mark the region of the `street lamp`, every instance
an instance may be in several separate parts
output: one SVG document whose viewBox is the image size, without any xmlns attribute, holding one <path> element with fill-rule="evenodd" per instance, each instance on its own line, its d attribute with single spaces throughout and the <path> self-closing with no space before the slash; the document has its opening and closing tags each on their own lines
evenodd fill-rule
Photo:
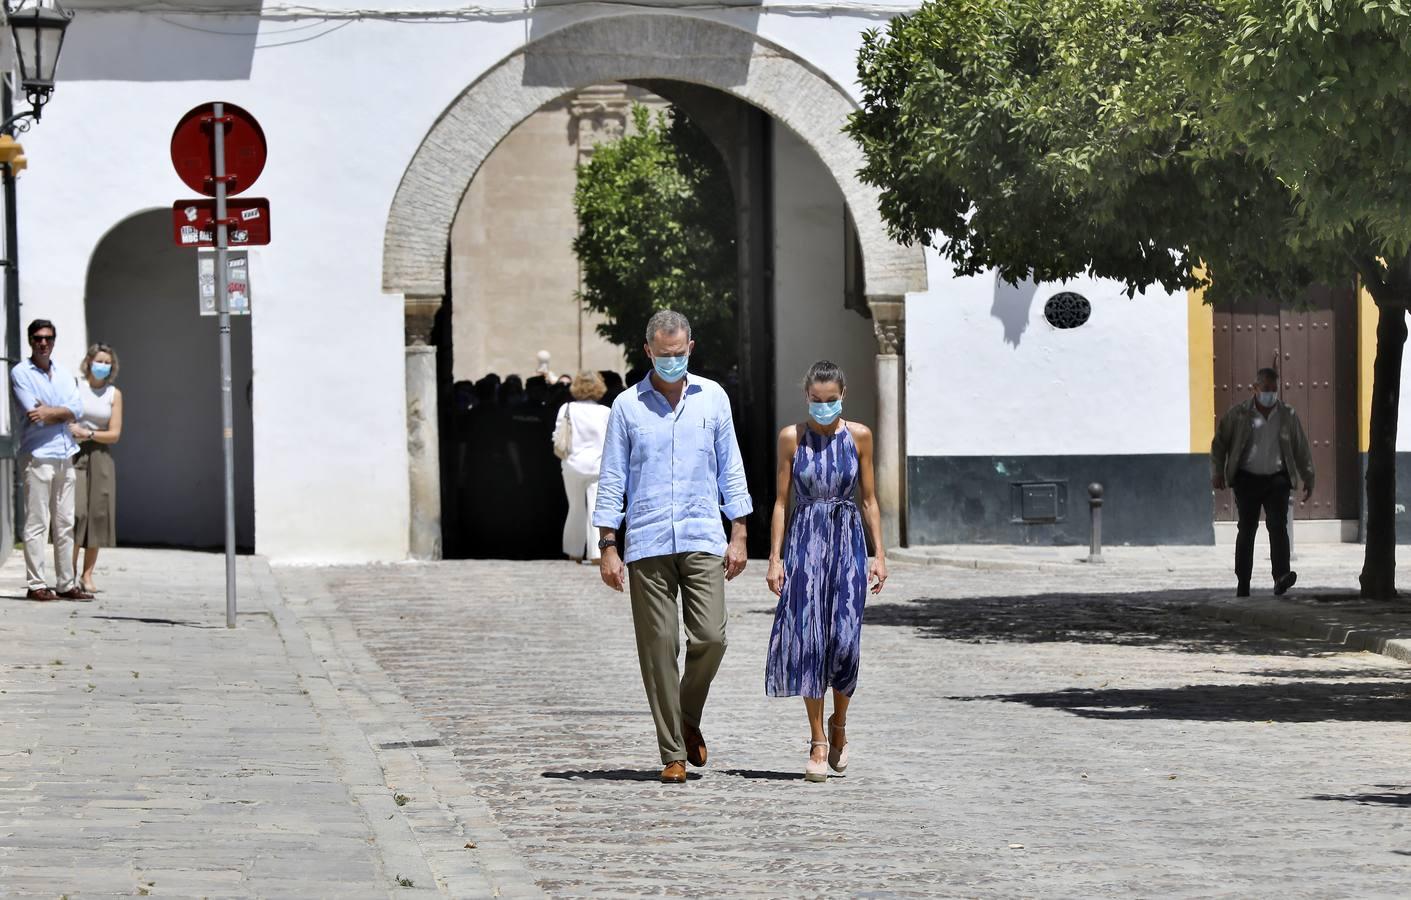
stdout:
<svg viewBox="0 0 1411 900">
<path fill-rule="evenodd" d="M 57 64 L 62 48 L 65 32 L 73 16 L 55 3 L 53 7 L 40 6 L 37 0 L 33 6 L 13 10 L 6 0 L 6 12 L 16 51 L 19 81 L 32 109 L 9 117 L 0 128 L 0 133 L 11 134 L 16 130 L 27 131 L 30 124 L 25 119 L 39 120 L 43 108 L 53 90 Z"/>
<path fill-rule="evenodd" d="M 13 140 L 16 132 L 25 132 L 38 120 L 54 88 L 57 65 L 65 33 L 73 16 L 55 3 L 45 7 L 37 0 L 29 7 L 21 7 L 26 0 L 2 0 L 16 52 L 17 73 L 0 73 L 0 114 L 4 119 L 0 126 L 0 180 L 4 201 L 4 258 L 0 263 L 4 270 L 5 361 L 12 366 L 21 360 L 17 200 L 15 178 L 25 164 L 23 148 Z M 10 537 L 19 533 L 24 521 L 23 493 L 20 482 L 16 477 L 11 498 L 14 526 Z M 1 454 L 13 461 L 17 454 L 21 430 L 11 423 L 8 453 Z M 13 96 L 22 90 L 31 108 L 13 114 Z"/>
</svg>

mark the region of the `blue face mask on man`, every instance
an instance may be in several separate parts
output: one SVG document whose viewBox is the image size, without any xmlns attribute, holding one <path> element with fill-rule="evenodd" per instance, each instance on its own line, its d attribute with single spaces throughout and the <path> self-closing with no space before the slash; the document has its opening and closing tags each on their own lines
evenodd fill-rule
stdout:
<svg viewBox="0 0 1411 900">
<path fill-rule="evenodd" d="M 109 377 L 112 371 L 112 364 L 95 362 L 90 365 L 90 370 L 93 376 L 100 381 L 105 380 Z"/>
<path fill-rule="evenodd" d="M 682 379 L 687 374 L 689 355 L 672 357 L 658 356 L 653 358 L 654 369 L 660 378 L 669 383 L 674 383 Z"/>
<path fill-rule="evenodd" d="M 842 414 L 842 398 L 831 402 L 809 402 L 809 414 L 819 425 L 826 426 L 832 424 Z"/>
</svg>

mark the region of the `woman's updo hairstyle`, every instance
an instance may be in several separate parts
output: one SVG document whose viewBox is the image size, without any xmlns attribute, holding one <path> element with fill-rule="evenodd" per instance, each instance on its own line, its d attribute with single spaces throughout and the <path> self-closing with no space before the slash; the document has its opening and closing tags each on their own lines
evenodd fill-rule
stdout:
<svg viewBox="0 0 1411 900">
<path fill-rule="evenodd" d="M 813 385 L 820 383 L 837 383 L 841 391 L 846 389 L 846 378 L 842 369 L 832 361 L 821 360 L 812 364 L 804 378 L 803 388 L 806 393 Z"/>
</svg>

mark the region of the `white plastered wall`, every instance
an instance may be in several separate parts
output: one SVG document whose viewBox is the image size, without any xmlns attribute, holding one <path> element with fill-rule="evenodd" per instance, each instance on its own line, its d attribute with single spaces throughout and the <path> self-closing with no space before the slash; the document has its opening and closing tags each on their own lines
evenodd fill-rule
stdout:
<svg viewBox="0 0 1411 900">
<path fill-rule="evenodd" d="M 261 22 L 253 16 L 191 18 L 82 10 L 69 35 L 57 90 L 41 124 L 23 138 L 31 164 L 20 183 L 23 320 L 43 315 L 55 321 L 66 347 L 78 352 L 85 343 L 84 285 L 89 259 L 104 233 L 133 213 L 192 195 L 171 172 L 167 141 L 180 114 L 215 98 L 239 104 L 259 116 L 270 142 L 267 172 L 248 194 L 271 199 L 273 243 L 252 259 L 256 550 L 279 561 L 326 562 L 402 559 L 408 552 L 408 500 L 402 298 L 381 293 L 382 243 L 391 199 L 410 159 L 437 118 L 471 82 L 518 46 L 571 22 L 614 14 L 607 5 L 541 10 L 530 25 L 515 19 L 409 24 L 384 21 L 333 22 L 314 30 L 291 31 L 299 22 Z M 772 15 L 748 10 L 689 13 L 733 23 L 789 48 L 852 91 L 859 34 L 876 20 L 861 17 Z M 209 446 L 190 451 L 219 453 L 218 435 Z"/>
<path fill-rule="evenodd" d="M 1065 283 L 1008 287 L 991 273 L 959 278 L 935 251 L 927 251 L 930 291 L 910 297 L 907 304 L 908 454 L 914 456 L 1145 454 L 1190 452 L 1190 418 L 1186 297 L 1153 289 L 1129 299 L 1117 283 L 1084 278 Z M 1044 304 L 1055 292 L 1076 290 L 1093 304 L 1090 322 L 1071 331 L 1056 329 L 1044 319 Z"/>
<path fill-rule="evenodd" d="M 807 418 L 800 384 L 808 366 L 818 359 L 829 359 L 842 367 L 849 378 L 844 417 L 876 428 L 876 342 L 871 321 L 844 307 L 844 201 L 840 190 L 816 154 L 785 126 L 773 121 L 774 278 L 776 417 L 780 428 Z"/>
</svg>

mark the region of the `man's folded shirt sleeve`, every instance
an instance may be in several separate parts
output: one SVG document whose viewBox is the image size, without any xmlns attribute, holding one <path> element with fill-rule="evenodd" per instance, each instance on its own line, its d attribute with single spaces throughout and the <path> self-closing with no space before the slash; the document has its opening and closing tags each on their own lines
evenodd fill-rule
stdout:
<svg viewBox="0 0 1411 900">
<path fill-rule="evenodd" d="M 717 475 L 720 494 L 723 499 L 722 512 L 731 521 L 744 518 L 753 511 L 753 504 L 748 489 L 745 473 L 731 414 L 727 403 L 723 415 L 717 419 L 716 447 Z"/>
</svg>

